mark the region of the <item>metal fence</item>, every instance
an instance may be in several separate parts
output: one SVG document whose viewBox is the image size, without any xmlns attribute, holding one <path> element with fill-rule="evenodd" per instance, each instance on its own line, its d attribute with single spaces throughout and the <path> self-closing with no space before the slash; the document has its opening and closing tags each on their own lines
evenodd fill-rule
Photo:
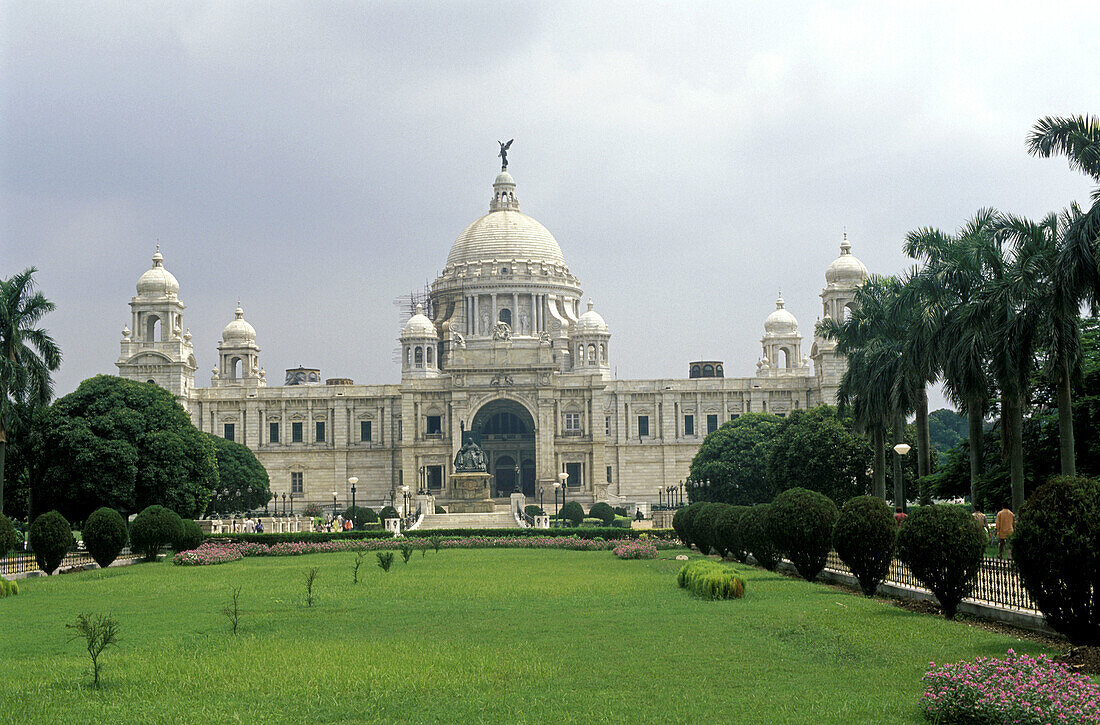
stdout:
<svg viewBox="0 0 1100 725">
<path fill-rule="evenodd" d="M 976 603 L 1039 614 L 1041 613 L 1024 588 L 1014 561 L 989 558 L 983 558 L 970 595 L 963 600 Z M 895 558 L 891 563 L 884 583 L 924 591 L 930 591 L 919 582 L 906 565 Z M 826 570 L 850 575 L 851 571 L 835 552 L 830 552 L 826 565 Z"/>
<path fill-rule="evenodd" d="M 41 571 L 33 553 L 25 552 L 18 552 L 0 560 L 0 575 L 13 575 Z M 67 552 L 58 569 L 95 564 L 94 560 L 86 550 L 81 549 Z M 138 559 L 140 556 L 131 552 L 130 548 L 126 547 L 115 560 L 118 561 Z"/>
</svg>

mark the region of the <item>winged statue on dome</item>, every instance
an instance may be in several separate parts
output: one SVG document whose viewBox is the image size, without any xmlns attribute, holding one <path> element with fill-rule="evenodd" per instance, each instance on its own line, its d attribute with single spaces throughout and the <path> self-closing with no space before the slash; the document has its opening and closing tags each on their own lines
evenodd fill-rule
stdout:
<svg viewBox="0 0 1100 725">
<path fill-rule="evenodd" d="M 514 140 L 513 138 L 506 143 L 498 141 L 500 147 L 500 151 L 498 155 L 502 160 L 502 172 L 506 171 L 508 163 L 507 153 Z"/>
</svg>

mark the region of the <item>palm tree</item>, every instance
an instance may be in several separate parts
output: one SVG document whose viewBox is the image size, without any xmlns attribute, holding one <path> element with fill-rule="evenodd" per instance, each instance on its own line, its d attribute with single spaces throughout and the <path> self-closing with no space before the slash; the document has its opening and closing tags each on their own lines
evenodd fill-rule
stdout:
<svg viewBox="0 0 1100 725">
<path fill-rule="evenodd" d="M 1092 205 L 1088 212 L 1073 220 L 1065 231 L 1065 242 L 1058 257 L 1059 275 L 1067 285 L 1089 300 L 1095 312 L 1100 306 L 1100 208 L 1100 116 L 1073 116 L 1069 117 L 1046 117 L 1037 121 L 1027 139 L 1028 151 L 1043 158 L 1061 154 L 1067 157 L 1070 167 L 1091 177 L 1098 185 L 1091 193 Z"/>
<path fill-rule="evenodd" d="M 1010 267 L 1005 283 L 1012 286 L 1007 295 L 1016 301 L 1016 309 L 1028 315 L 1029 324 L 1036 332 L 1036 345 L 1045 350 L 1046 376 L 1055 385 L 1059 427 L 1060 469 L 1063 475 L 1076 475 L 1072 401 L 1072 383 L 1078 371 L 1080 347 L 1080 314 L 1081 292 L 1073 287 L 1070 279 L 1059 272 L 1058 259 L 1064 250 L 1067 232 L 1081 217 L 1080 209 L 1074 205 L 1060 214 L 1050 214 L 1040 222 L 1012 216 L 1004 217 L 998 233 L 1013 244 L 1016 263 Z"/>
<path fill-rule="evenodd" d="M 981 250 L 992 241 L 998 218 L 995 210 L 988 208 L 978 211 L 955 235 L 931 228 L 923 228 L 908 233 L 904 252 L 924 264 L 912 284 L 925 305 L 924 316 L 933 327 L 931 345 L 947 393 L 953 404 L 967 412 L 969 424 L 971 502 L 977 506 L 977 482 L 982 473 L 983 424 L 988 411 L 991 388 L 988 371 L 989 345 L 972 303 L 982 298 L 984 281 Z"/>
<path fill-rule="evenodd" d="M 61 361 L 61 352 L 49 334 L 36 326 L 46 313 L 54 310 L 54 304 L 34 290 L 33 275 L 37 270 L 31 267 L 6 280 L 0 280 L 0 514 L 3 510 L 3 477 L 8 437 L 22 422 L 18 412 L 20 405 L 35 406 L 48 404 L 52 394 L 51 372 L 57 370 Z"/>
</svg>

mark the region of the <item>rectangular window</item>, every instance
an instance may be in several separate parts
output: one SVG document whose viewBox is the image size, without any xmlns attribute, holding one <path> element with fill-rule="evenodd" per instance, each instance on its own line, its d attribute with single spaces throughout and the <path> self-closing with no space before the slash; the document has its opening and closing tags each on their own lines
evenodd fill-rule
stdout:
<svg viewBox="0 0 1100 725">
<path fill-rule="evenodd" d="M 607 465 L 606 470 L 606 480 L 608 484 L 613 483 L 612 476 L 612 467 Z"/>
<path fill-rule="evenodd" d="M 611 436 L 611 417 L 606 415 L 605 420 L 605 435 L 609 437 Z"/>
<path fill-rule="evenodd" d="M 269 443 L 279 443 L 279 422 L 270 422 L 269 425 Z"/>
<path fill-rule="evenodd" d="M 223 439 L 230 441 L 235 441 L 235 424 L 231 423 L 224 423 L 224 432 Z"/>
<path fill-rule="evenodd" d="M 442 435 L 441 424 L 441 416 L 437 415 L 430 415 L 426 417 L 426 433 L 429 435 Z"/>
<path fill-rule="evenodd" d="M 566 472 L 568 475 L 567 486 L 570 488 L 577 488 L 581 487 L 583 483 L 582 476 L 583 467 L 582 463 L 577 462 L 575 463 L 566 463 Z"/>
<path fill-rule="evenodd" d="M 684 436 L 694 436 L 695 432 L 694 415 L 684 415 Z"/>
<path fill-rule="evenodd" d="M 299 422 L 292 422 L 292 443 L 299 443 L 303 442 L 303 423 Z"/>
<path fill-rule="evenodd" d="M 638 437 L 644 437 L 649 436 L 649 415 L 640 415 L 638 418 Z"/>
<path fill-rule="evenodd" d="M 580 413 L 565 413 L 565 431 L 568 433 L 579 433 L 581 430 L 581 418 Z"/>
<path fill-rule="evenodd" d="M 707 414 L 707 432 L 708 434 L 712 433 L 717 430 L 718 426 L 718 414 Z"/>
<path fill-rule="evenodd" d="M 361 421 L 360 426 L 361 442 L 368 442 L 372 441 L 372 421 Z"/>
<path fill-rule="evenodd" d="M 291 472 L 291 495 L 299 495 L 303 494 L 303 478 L 304 474 L 301 472 Z"/>
<path fill-rule="evenodd" d="M 438 491 L 442 489 L 443 483 L 443 466 L 427 466 L 427 483 L 429 490 Z"/>
<path fill-rule="evenodd" d="M 326 432 L 325 425 L 326 425 L 324 421 L 315 421 L 315 438 L 316 442 L 321 443 L 325 442 L 326 438 Z"/>
</svg>

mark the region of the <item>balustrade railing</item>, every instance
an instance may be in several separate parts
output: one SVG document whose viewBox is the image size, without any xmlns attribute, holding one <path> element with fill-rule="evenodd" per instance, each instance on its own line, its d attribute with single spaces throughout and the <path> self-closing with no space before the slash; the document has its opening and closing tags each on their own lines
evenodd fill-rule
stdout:
<svg viewBox="0 0 1100 725">
<path fill-rule="evenodd" d="M 18 551 L 0 560 L 0 575 L 11 575 L 35 572 L 40 570 L 33 552 Z M 67 553 L 60 564 L 59 569 L 93 564 L 94 560 L 85 549 L 77 549 Z M 129 547 L 125 547 L 116 559 L 118 561 L 140 559 L 139 555 L 132 553 Z"/>
</svg>

